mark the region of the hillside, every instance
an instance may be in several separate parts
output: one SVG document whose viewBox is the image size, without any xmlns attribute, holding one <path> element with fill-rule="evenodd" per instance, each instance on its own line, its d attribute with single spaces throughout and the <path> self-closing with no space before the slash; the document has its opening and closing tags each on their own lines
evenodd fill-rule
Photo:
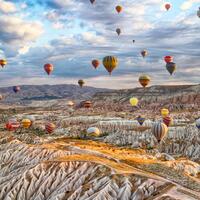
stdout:
<svg viewBox="0 0 200 200">
<path fill-rule="evenodd" d="M 200 104 L 200 84 L 198 85 L 185 85 L 163 86 L 153 86 L 146 88 L 139 88 L 123 90 L 108 91 L 104 92 L 100 92 L 96 93 L 93 97 L 93 99 L 97 102 L 105 104 L 113 105 L 113 107 L 117 106 L 119 109 L 119 106 L 124 110 L 128 109 L 128 106 L 130 109 L 129 100 L 132 97 L 137 97 L 140 101 L 139 106 L 145 108 L 154 109 L 154 111 L 162 106 L 166 106 L 170 108 L 170 107 L 174 110 L 179 110 L 185 108 L 198 108 Z"/>
<path fill-rule="evenodd" d="M 21 90 L 21 91 L 16 94 L 13 92 L 12 87 L 10 87 L 0 88 L 0 94 L 4 96 L 4 100 L 0 102 L 4 103 L 8 103 L 13 104 L 11 103 L 24 104 L 29 104 L 33 101 L 44 101 L 51 100 L 68 99 L 72 100 L 77 99 L 87 99 L 92 97 L 95 93 L 99 92 L 110 91 L 107 89 L 102 89 L 90 87 L 86 87 L 80 88 L 79 86 L 73 85 L 61 84 L 63 85 L 26 85 L 20 86 Z"/>
</svg>

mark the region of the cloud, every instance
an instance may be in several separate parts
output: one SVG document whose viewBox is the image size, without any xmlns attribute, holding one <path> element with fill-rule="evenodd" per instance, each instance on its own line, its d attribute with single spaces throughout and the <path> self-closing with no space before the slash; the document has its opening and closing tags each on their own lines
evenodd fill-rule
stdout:
<svg viewBox="0 0 200 200">
<path fill-rule="evenodd" d="M 0 16 L 0 28 L 1 26 L 0 33 L 0 41 L 2 49 L 5 50 L 7 55 L 16 55 L 19 49 L 24 48 L 28 43 L 33 42 L 40 36 L 43 32 L 42 24 L 38 22 L 31 22 L 25 21 L 22 19 L 18 17 L 14 16 Z"/>
<path fill-rule="evenodd" d="M 144 73 L 149 74 L 152 78 L 152 84 L 189 83 L 199 83 L 199 48 L 200 44 L 199 27 L 199 19 L 191 8 L 198 2 L 192 0 L 192 7 L 186 12 L 177 12 L 181 5 L 180 3 L 171 10 L 167 12 L 162 9 L 163 5 L 163 0 L 151 0 L 135 1 L 120 0 L 118 3 L 123 6 L 123 11 L 118 15 L 115 10 L 116 2 L 105 0 L 98 1 L 93 5 L 87 0 L 67 0 L 63 1 L 59 0 L 37 0 L 31 3 L 27 0 L 14 0 L 18 3 L 26 2 L 27 8 L 21 13 L 33 17 L 38 21 L 31 22 L 30 18 L 25 20 L 21 18 L 20 21 L 15 21 L 16 16 L 10 16 L 8 25 L 0 31 L 0 42 L 7 55 L 12 55 L 9 68 L 5 72 L 4 76 L 12 70 L 17 68 L 16 76 L 20 77 L 22 82 L 31 84 L 31 81 L 52 83 L 56 81 L 58 83 L 67 83 L 71 81 L 76 83 L 78 79 L 82 78 L 86 80 L 89 85 L 100 87 L 125 88 L 138 86 L 138 76 Z M 96 71 L 91 67 L 91 60 L 95 58 L 101 61 L 105 55 L 114 55 L 118 57 L 119 62 L 119 66 L 113 73 L 112 77 L 107 76 L 107 72 L 102 64 Z M 178 66 L 177 71 L 174 76 L 170 78 L 169 74 L 166 70 L 163 58 L 166 55 L 173 55 Z M 43 65 L 48 62 L 54 63 L 55 68 L 52 78 L 48 79 L 44 78 Z M 140 54 L 142 49 L 147 49 L 149 53 L 148 57 L 143 59 Z M 115 31 L 117 27 L 121 28 L 122 34 L 118 37 Z M 4 20 L 0 18 L 0 26 Z M 29 82 L 26 78 L 30 73 Z M 22 29 L 17 28 L 22 24 Z M 44 28 L 45 34 L 41 35 Z M 34 13 L 39 9 L 37 15 Z M 133 45 L 132 39 L 136 41 Z M 35 45 L 31 44 L 36 41 Z"/>
<path fill-rule="evenodd" d="M 4 13 L 11 13 L 16 12 L 17 8 L 16 10 L 15 4 L 13 4 L 13 3 L 2 0 L 0 0 L 0 11 Z"/>
<path fill-rule="evenodd" d="M 194 5 L 192 4 L 199 3 L 200 3 L 200 0 L 188 0 L 184 2 L 183 2 L 180 8 L 182 9 L 180 10 L 185 10 L 183 11 L 188 10 Z"/>
</svg>

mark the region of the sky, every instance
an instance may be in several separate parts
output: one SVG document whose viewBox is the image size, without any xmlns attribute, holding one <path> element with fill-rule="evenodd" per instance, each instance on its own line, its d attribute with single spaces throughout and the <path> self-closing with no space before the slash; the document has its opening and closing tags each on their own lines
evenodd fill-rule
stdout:
<svg viewBox="0 0 200 200">
<path fill-rule="evenodd" d="M 159 0 L 97 0 L 92 5 L 89 0 L 0 0 L 0 59 L 5 58 L 9 62 L 4 69 L 0 69 L 0 87 L 17 85 L 32 84 L 77 84 L 78 79 L 84 79 L 87 85 L 93 87 L 118 89 L 139 87 L 138 77 L 143 74 L 148 74 L 151 78 L 151 85 L 197 84 L 200 83 L 200 18 L 196 15 L 200 5 L 200 0 L 173 0 L 169 1 Z M 91 66 L 91 60 L 96 59 L 102 60 L 105 56 L 117 56 L 119 62 L 118 66 L 113 72 L 112 76 L 109 76 L 103 65 L 96 70 Z M 177 70 L 173 76 L 170 76 L 166 69 L 163 57 L 167 55 L 172 55 L 177 66 Z M 54 66 L 54 70 L 51 76 L 47 76 L 43 68 L 45 63 L 52 63 Z M 149 54 L 145 59 L 139 53 L 145 48 Z M 119 14 L 116 12 L 115 7 L 120 4 L 124 10 Z M 165 3 L 170 3 L 173 7 L 167 12 L 164 7 Z M 120 28 L 122 32 L 120 36 L 117 37 L 116 28 Z"/>
</svg>

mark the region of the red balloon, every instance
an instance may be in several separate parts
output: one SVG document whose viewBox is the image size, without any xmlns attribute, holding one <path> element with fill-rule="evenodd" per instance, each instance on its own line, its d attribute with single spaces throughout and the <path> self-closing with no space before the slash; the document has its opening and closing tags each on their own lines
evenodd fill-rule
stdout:
<svg viewBox="0 0 200 200">
<path fill-rule="evenodd" d="M 6 125 L 6 129 L 9 131 L 14 131 L 20 127 L 20 123 L 17 121 L 9 121 L 11 122 L 7 122 Z"/>
<path fill-rule="evenodd" d="M 169 10 L 171 8 L 171 4 L 168 3 L 166 4 L 165 5 L 166 10 Z"/>
<path fill-rule="evenodd" d="M 92 64 L 95 69 L 99 66 L 100 62 L 98 60 L 94 60 L 93 59 Z"/>
<path fill-rule="evenodd" d="M 163 118 L 163 123 L 168 127 L 172 124 L 173 120 L 170 116 L 167 116 Z"/>
<path fill-rule="evenodd" d="M 166 63 L 174 62 L 173 61 L 173 56 L 165 56 L 164 59 Z"/>
<path fill-rule="evenodd" d="M 50 134 L 53 133 L 56 127 L 53 123 L 47 122 L 45 125 L 45 127 L 46 131 Z"/>
<path fill-rule="evenodd" d="M 54 68 L 52 64 L 47 63 L 47 64 L 44 65 L 44 69 L 49 76 L 52 72 Z"/>
</svg>

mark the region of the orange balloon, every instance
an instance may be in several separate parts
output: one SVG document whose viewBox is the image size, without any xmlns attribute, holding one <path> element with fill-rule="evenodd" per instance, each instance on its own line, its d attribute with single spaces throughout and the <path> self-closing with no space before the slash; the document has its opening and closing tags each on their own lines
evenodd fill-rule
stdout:
<svg viewBox="0 0 200 200">
<path fill-rule="evenodd" d="M 122 6 L 118 6 L 120 5 L 116 6 L 116 10 L 119 14 L 122 10 Z"/>
<path fill-rule="evenodd" d="M 52 64 L 47 63 L 47 64 L 44 65 L 44 69 L 49 76 L 52 72 L 54 68 Z"/>
</svg>

